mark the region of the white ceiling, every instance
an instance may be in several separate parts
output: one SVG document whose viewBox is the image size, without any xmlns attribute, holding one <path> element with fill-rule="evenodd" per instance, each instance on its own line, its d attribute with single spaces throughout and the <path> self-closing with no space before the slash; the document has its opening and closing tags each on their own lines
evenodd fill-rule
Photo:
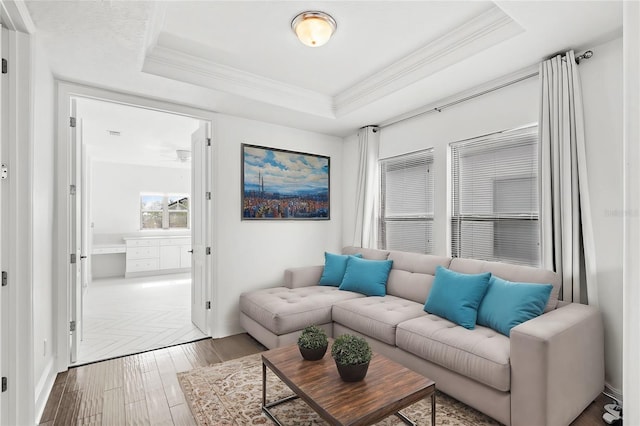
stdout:
<svg viewBox="0 0 640 426">
<path fill-rule="evenodd" d="M 199 127 L 199 120 L 184 116 L 97 100 L 79 98 L 77 102 L 77 116 L 81 120 L 82 138 L 87 148 L 87 153 L 94 161 L 176 168 L 191 168 L 190 161 L 180 162 L 176 150 L 191 150 L 191 135 Z M 113 135 L 109 132 L 118 132 L 118 135 Z"/>
<path fill-rule="evenodd" d="M 363 125 L 374 124 L 532 65 L 553 54 L 572 48 L 580 51 L 621 34 L 622 12 L 621 1 L 253 1 L 27 1 L 27 6 L 48 55 L 52 70 L 59 78 L 186 104 L 210 110 L 341 136 L 348 135 Z M 307 48 L 294 37 L 290 22 L 301 10 L 323 10 L 335 18 L 339 27 L 331 41 L 320 48 Z"/>
</svg>

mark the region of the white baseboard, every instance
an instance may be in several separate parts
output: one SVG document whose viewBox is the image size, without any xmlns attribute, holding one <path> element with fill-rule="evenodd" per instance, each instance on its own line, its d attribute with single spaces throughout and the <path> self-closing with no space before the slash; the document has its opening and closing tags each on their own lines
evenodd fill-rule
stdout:
<svg viewBox="0 0 640 426">
<path fill-rule="evenodd" d="M 620 390 L 613 387 L 607 383 L 605 383 L 605 393 L 609 394 L 619 401 L 622 406 L 623 400 L 623 396 L 621 391 Z"/>
<path fill-rule="evenodd" d="M 46 366 L 35 388 L 35 424 L 38 425 L 45 408 L 47 402 L 55 381 L 57 373 L 54 367 L 54 357 L 50 357 L 49 361 Z"/>
</svg>

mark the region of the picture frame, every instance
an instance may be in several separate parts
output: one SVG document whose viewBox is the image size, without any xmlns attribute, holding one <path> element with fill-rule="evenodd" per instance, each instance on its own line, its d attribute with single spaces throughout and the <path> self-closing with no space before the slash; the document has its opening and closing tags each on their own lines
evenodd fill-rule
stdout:
<svg viewBox="0 0 640 426">
<path fill-rule="evenodd" d="M 330 220 L 330 157 L 319 155 L 261 146 L 248 144 L 241 144 L 241 220 Z"/>
</svg>

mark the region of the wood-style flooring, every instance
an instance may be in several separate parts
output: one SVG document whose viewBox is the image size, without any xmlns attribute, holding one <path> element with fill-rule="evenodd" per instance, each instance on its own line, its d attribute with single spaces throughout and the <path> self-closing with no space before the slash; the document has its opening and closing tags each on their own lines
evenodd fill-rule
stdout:
<svg viewBox="0 0 640 426">
<path fill-rule="evenodd" d="M 84 296 L 83 321 L 80 325 L 82 338 L 79 344 L 78 356 L 75 366 L 87 363 L 193 341 L 207 337 L 191 321 L 191 273 L 175 274 L 130 278 L 119 277 L 94 280 L 86 290 Z"/>
<path fill-rule="evenodd" d="M 266 350 L 262 345 L 245 333 L 220 339 L 208 339 L 73 368 L 58 375 L 40 421 L 44 425 L 91 425 L 100 426 L 141 425 L 196 425 L 177 380 L 176 373 L 241 357 Z M 611 401 L 602 395 L 573 422 L 572 426 L 601 426 L 605 424 L 602 419 L 604 404 Z"/>
</svg>

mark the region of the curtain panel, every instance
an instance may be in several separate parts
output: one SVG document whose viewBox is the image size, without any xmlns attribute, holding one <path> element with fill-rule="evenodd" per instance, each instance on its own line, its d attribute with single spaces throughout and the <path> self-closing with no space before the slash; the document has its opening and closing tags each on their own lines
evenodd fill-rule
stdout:
<svg viewBox="0 0 640 426">
<path fill-rule="evenodd" d="M 539 126 L 540 148 L 540 196 L 542 267 L 554 270 L 562 276 L 562 299 L 571 302 L 579 302 L 597 305 L 597 290 L 594 246 L 588 186 L 583 111 L 581 88 L 574 52 L 570 51 L 564 56 L 559 55 L 540 64 L 540 113 Z M 583 286 L 586 286 L 586 301 L 584 295 Z"/>
<path fill-rule="evenodd" d="M 377 225 L 378 185 L 379 130 L 376 126 L 368 126 L 360 129 L 358 133 L 359 147 L 358 175 L 355 202 L 356 221 L 354 230 L 353 245 L 365 248 L 377 248 Z"/>
</svg>

